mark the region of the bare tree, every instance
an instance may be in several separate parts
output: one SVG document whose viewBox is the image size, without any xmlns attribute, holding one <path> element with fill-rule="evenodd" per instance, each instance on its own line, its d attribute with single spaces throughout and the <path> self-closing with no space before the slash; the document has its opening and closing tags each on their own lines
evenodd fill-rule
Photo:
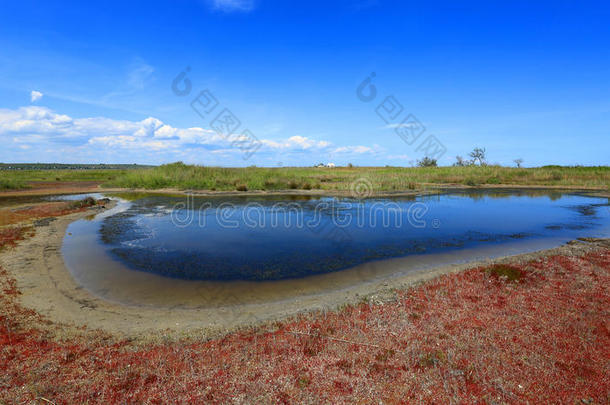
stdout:
<svg viewBox="0 0 610 405">
<path fill-rule="evenodd" d="M 521 158 L 516 158 L 518 159 L 514 159 L 514 163 L 516 164 L 518 168 L 521 168 L 521 166 L 524 160 Z"/>
<path fill-rule="evenodd" d="M 475 147 L 472 152 L 469 153 L 469 155 L 472 159 L 473 164 L 474 164 L 478 163 L 481 167 L 482 166 L 486 165 L 486 152 L 485 148 L 483 148 Z"/>
</svg>

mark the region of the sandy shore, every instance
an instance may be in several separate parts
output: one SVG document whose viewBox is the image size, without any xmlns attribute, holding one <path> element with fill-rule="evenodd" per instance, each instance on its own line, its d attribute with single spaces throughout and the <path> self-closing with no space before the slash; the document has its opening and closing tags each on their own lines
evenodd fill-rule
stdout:
<svg viewBox="0 0 610 405">
<path fill-rule="evenodd" d="M 92 215 L 91 210 L 40 222 L 36 226 L 36 235 L 0 255 L 0 264 L 16 279 L 21 293 L 20 300 L 24 306 L 32 309 L 54 322 L 75 327 L 85 327 L 136 338 L 169 333 L 175 337 L 200 335 L 211 336 L 224 333 L 238 328 L 286 318 L 304 312 L 335 309 L 348 303 L 355 303 L 365 298 L 375 302 L 383 302 L 394 298 L 393 289 L 402 289 L 443 274 L 459 271 L 483 264 L 490 264 L 489 260 L 447 265 L 421 270 L 391 278 L 378 277 L 385 272 L 391 274 L 406 264 L 400 259 L 362 265 L 350 270 L 325 275 L 310 284 L 320 288 L 303 291 L 290 284 L 274 286 L 288 292 L 300 291 L 296 296 L 277 297 L 269 302 L 251 302 L 240 298 L 239 292 L 228 290 L 216 292 L 227 295 L 224 306 L 191 308 L 180 306 L 159 307 L 114 303 L 95 296 L 77 284 L 64 264 L 61 252 L 62 242 L 68 225 L 73 221 Z M 493 262 L 521 262 L 552 254 L 580 255 L 595 248 L 599 244 L 609 245 L 608 240 L 596 241 L 575 241 L 557 248 L 493 260 Z"/>
</svg>

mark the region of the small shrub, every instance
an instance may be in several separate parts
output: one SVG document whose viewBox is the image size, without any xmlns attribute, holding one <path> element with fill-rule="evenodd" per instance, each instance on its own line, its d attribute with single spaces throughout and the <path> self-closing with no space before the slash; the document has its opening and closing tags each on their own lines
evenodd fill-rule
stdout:
<svg viewBox="0 0 610 405">
<path fill-rule="evenodd" d="M 407 184 L 408 189 L 413 190 L 417 188 L 417 185 L 414 183 L 410 182 L 409 184 L 408 182 L 408 186 Z"/>
<path fill-rule="evenodd" d="M 248 187 L 244 184 L 240 184 L 236 186 L 236 190 L 238 191 L 242 191 L 243 192 L 248 191 Z"/>
<path fill-rule="evenodd" d="M 293 180 L 292 180 L 288 183 L 288 187 L 291 189 L 296 189 L 298 188 L 298 184 Z"/>
<path fill-rule="evenodd" d="M 300 388 L 304 388 L 308 386 L 311 382 L 311 379 L 307 376 L 303 376 L 299 378 L 297 383 Z"/>
<path fill-rule="evenodd" d="M 468 178 L 464 180 L 464 184 L 470 186 L 476 186 L 477 184 L 475 180 L 471 178 Z"/>
<path fill-rule="evenodd" d="M 302 189 L 307 190 L 311 190 L 312 188 L 311 184 L 307 183 L 305 183 L 302 185 Z"/>
<path fill-rule="evenodd" d="M 501 264 L 495 264 L 490 268 L 485 271 L 495 278 L 504 278 L 508 281 L 512 282 L 516 282 L 520 280 L 524 275 L 523 271 L 515 267 L 507 265 Z"/>
<path fill-rule="evenodd" d="M 429 367 L 433 367 L 441 363 L 446 362 L 447 358 L 444 352 L 440 350 L 433 352 L 429 352 L 421 356 L 420 355 L 419 363 L 420 367 L 424 368 Z"/>
<path fill-rule="evenodd" d="M 71 208 L 76 208 L 74 209 L 81 208 L 90 207 L 96 205 L 96 201 L 94 198 L 90 197 L 86 197 L 85 199 L 77 201 L 72 202 L 70 205 Z"/>
<path fill-rule="evenodd" d="M 417 165 L 420 167 L 437 167 L 437 159 L 434 159 L 429 157 L 425 157 L 422 159 L 417 161 Z"/>
<path fill-rule="evenodd" d="M 497 177 L 491 177 L 486 180 L 487 185 L 488 184 L 500 184 L 501 182 L 499 178 Z"/>
</svg>

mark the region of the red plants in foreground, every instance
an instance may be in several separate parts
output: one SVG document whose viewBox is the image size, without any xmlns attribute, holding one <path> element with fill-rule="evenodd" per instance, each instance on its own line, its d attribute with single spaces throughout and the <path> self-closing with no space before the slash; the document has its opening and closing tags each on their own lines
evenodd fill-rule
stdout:
<svg viewBox="0 0 610 405">
<path fill-rule="evenodd" d="M 32 235 L 34 231 L 32 227 L 26 226 L 19 226 L 1 229 L 0 227 L 0 250 L 7 247 L 12 247 L 16 246 L 17 242 L 24 239 L 28 236 Z"/>
<path fill-rule="evenodd" d="M 95 201 L 91 198 L 80 201 L 65 201 L 40 203 L 22 207 L 14 208 L 4 208 L 0 209 L 0 226 L 10 225 L 24 222 L 28 222 L 37 219 L 55 217 L 85 210 L 89 206 L 95 205 Z"/>
<path fill-rule="evenodd" d="M 195 339 L 156 344 L 133 343 L 95 332 L 69 332 L 69 338 L 58 337 L 61 326 L 51 324 L 18 304 L 15 283 L 4 269 L 0 273 L 1 292 L 0 341 L 0 401 L 19 402 L 44 398 L 55 403 L 169 403 L 192 402 L 219 403 L 397 403 L 412 402 L 609 403 L 610 330 L 610 250 L 599 250 L 581 257 L 554 256 L 506 268 L 478 268 L 440 277 L 415 288 L 397 292 L 396 301 L 384 304 L 363 303 L 337 312 L 321 313 L 275 324 L 272 331 L 254 330 L 232 333 L 222 338 L 206 341 Z"/>
</svg>

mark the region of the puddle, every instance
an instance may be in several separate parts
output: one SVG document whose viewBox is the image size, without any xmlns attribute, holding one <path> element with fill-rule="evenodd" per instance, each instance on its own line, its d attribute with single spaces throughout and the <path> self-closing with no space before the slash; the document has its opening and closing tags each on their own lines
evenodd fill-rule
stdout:
<svg viewBox="0 0 610 405">
<path fill-rule="evenodd" d="M 416 198 L 351 199 L 298 197 L 196 198 L 144 195 L 119 201 L 116 207 L 89 220 L 76 221 L 69 226 L 62 249 L 65 263 L 78 283 L 100 297 L 123 304 L 174 307 L 209 307 L 283 300 L 302 295 L 318 294 L 376 280 L 398 276 L 428 268 L 550 248 L 579 237 L 610 237 L 610 212 L 607 199 L 567 193 L 502 190 L 452 193 Z"/>
</svg>

